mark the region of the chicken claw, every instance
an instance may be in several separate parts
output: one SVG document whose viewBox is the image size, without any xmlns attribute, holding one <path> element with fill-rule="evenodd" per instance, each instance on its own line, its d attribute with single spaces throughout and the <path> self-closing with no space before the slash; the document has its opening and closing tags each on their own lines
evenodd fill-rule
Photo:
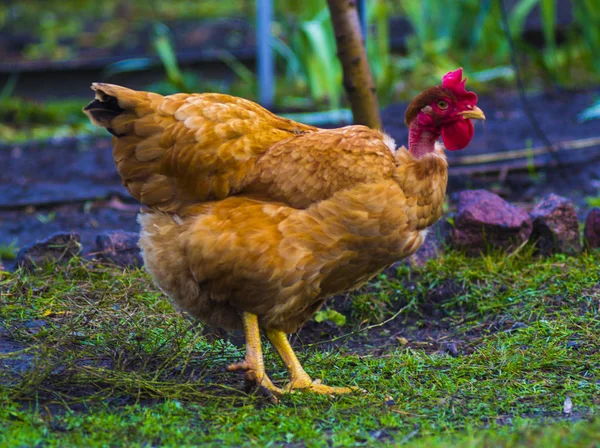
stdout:
<svg viewBox="0 0 600 448">
<path fill-rule="evenodd" d="M 285 333 L 279 330 L 269 329 L 266 332 L 269 339 L 279 354 L 290 373 L 291 381 L 283 388 L 289 392 L 296 390 L 304 390 L 316 393 L 329 395 L 338 394 L 344 394 L 358 391 L 362 389 L 351 387 L 336 387 L 323 385 L 319 379 L 313 381 L 303 368 L 296 356 L 289 342 Z"/>
<path fill-rule="evenodd" d="M 281 395 L 285 393 L 284 390 L 275 386 L 265 372 L 264 367 L 258 366 L 251 367 L 252 361 L 246 360 L 230 364 L 226 369 L 230 372 L 241 371 L 245 372 L 245 380 L 247 384 L 265 390 L 274 395 Z"/>
<path fill-rule="evenodd" d="M 283 388 L 290 393 L 297 390 L 304 391 L 309 391 L 315 393 L 328 395 L 345 394 L 360 391 L 365 392 L 361 389 L 356 387 L 343 387 L 329 386 L 322 384 L 321 379 L 311 380 L 307 374 L 307 379 L 303 381 L 292 381 Z"/>
<path fill-rule="evenodd" d="M 236 371 L 241 371 L 245 372 L 245 379 L 247 383 L 253 385 L 262 390 L 269 392 L 265 395 L 282 395 L 285 391 L 275 386 L 265 372 L 263 356 L 260 338 L 260 333 L 257 316 L 250 313 L 243 313 L 242 317 L 246 341 L 246 351 L 245 360 L 231 364 L 226 369 L 231 372 Z"/>
</svg>

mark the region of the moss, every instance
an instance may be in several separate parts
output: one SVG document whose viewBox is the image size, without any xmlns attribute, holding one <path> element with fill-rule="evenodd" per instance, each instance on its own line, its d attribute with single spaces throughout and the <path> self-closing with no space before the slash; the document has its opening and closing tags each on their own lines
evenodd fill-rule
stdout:
<svg viewBox="0 0 600 448">
<path fill-rule="evenodd" d="M 10 341 L 12 350 L 0 350 L 0 377 L 0 445 L 196 445 L 267 445 L 305 442 L 309 446 L 371 445 L 448 446 L 593 446 L 599 442 L 600 426 L 597 416 L 600 403 L 600 301 L 599 252 L 572 257 L 537 259 L 526 249 L 519 253 L 470 259 L 454 252 L 419 269 L 400 268 L 397 276 L 382 276 L 348 298 L 359 298 L 357 311 L 350 300 L 344 301 L 348 322 L 339 332 L 355 332 L 363 320 L 362 312 L 370 294 L 381 306 L 381 313 L 369 318 L 382 320 L 401 310 L 394 321 L 328 345 L 304 344 L 299 351 L 308 373 L 332 385 L 354 384 L 369 391 L 335 398 L 298 393 L 283 397 L 278 405 L 243 391 L 242 377 L 224 372 L 225 364 L 240 359 L 244 352 L 230 342 L 213 337 L 208 331 L 174 310 L 142 270 L 124 271 L 108 266 L 92 266 L 78 259 L 65 266 L 47 266 L 35 272 L 20 271 L 0 277 L 0 341 Z M 266 366 L 275 382 L 284 382 L 287 374 L 268 348 Z M 455 358 L 440 348 L 446 339 L 459 342 Z M 571 415 L 563 414 L 563 402 L 568 395 L 574 404 Z M 402 331 L 401 344 L 393 331 Z"/>
<path fill-rule="evenodd" d="M 14 240 L 9 244 L 1 244 L 0 247 L 0 262 L 3 260 L 15 260 L 18 254 L 18 249 L 16 244 L 16 240 Z"/>
</svg>

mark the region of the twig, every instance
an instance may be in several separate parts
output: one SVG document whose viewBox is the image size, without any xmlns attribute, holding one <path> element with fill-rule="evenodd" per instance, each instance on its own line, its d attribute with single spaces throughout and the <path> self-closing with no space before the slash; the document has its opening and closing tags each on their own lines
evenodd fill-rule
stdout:
<svg viewBox="0 0 600 448">
<path fill-rule="evenodd" d="M 506 151 L 498 153 L 489 153 L 477 155 L 456 157 L 452 159 L 452 164 L 456 166 L 459 165 L 470 165 L 510 160 L 540 155 L 547 153 L 547 147 L 543 146 Z M 600 137 L 592 137 L 583 139 L 573 140 L 558 143 L 553 147 L 557 150 L 571 150 L 584 149 L 600 145 Z"/>
<path fill-rule="evenodd" d="M 382 322 L 375 324 L 370 325 L 362 328 L 358 328 L 350 332 L 343 335 L 338 336 L 325 341 L 321 341 L 305 345 L 304 347 L 310 347 L 317 346 L 330 343 L 335 342 L 342 339 L 346 339 L 356 334 L 367 331 L 372 329 L 381 327 L 394 320 L 403 312 L 413 304 L 413 300 L 410 303 L 403 307 L 399 310 L 393 315 L 389 318 Z"/>
</svg>

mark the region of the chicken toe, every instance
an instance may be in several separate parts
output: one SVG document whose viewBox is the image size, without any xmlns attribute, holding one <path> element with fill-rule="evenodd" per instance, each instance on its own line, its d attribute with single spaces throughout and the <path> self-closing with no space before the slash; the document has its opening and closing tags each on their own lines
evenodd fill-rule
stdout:
<svg viewBox="0 0 600 448">
<path fill-rule="evenodd" d="M 304 390 L 316 393 L 328 395 L 345 394 L 364 390 L 355 387 L 343 387 L 329 386 L 322 384 L 320 379 L 313 380 L 306 374 L 306 378 L 292 380 L 284 387 L 286 391 L 290 392 L 296 390 Z"/>
<path fill-rule="evenodd" d="M 321 383 L 318 379 L 313 381 L 303 368 L 296 356 L 289 342 L 285 333 L 279 330 L 269 329 L 266 332 L 269 339 L 277 351 L 290 373 L 290 381 L 284 388 L 285 391 L 290 392 L 296 390 L 306 390 L 316 393 L 332 395 L 335 394 L 343 394 L 362 390 L 354 387 L 337 387 L 327 386 Z"/>
<path fill-rule="evenodd" d="M 245 360 L 231 364 L 226 369 L 231 372 L 237 371 L 241 371 L 245 372 L 245 379 L 248 384 L 254 385 L 260 389 L 263 389 L 275 395 L 281 395 L 285 391 L 275 386 L 266 374 L 264 367 L 264 363 L 257 316 L 250 313 L 243 313 L 244 330 L 246 339 L 246 351 Z"/>
<path fill-rule="evenodd" d="M 276 395 L 281 395 L 286 392 L 282 389 L 274 385 L 268 376 L 265 372 L 264 368 L 259 365 L 253 359 L 249 360 L 245 359 L 245 360 L 231 364 L 226 369 L 231 372 L 240 371 L 245 372 L 245 377 L 246 383 L 255 387 L 262 388 Z"/>
</svg>

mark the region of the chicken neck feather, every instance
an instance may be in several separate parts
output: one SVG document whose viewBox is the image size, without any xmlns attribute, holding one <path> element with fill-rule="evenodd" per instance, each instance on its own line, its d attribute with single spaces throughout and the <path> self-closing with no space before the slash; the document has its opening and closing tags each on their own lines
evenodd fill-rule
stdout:
<svg viewBox="0 0 600 448">
<path fill-rule="evenodd" d="M 420 158 L 424 155 L 433 152 L 435 148 L 435 143 L 440 135 L 439 130 L 431 127 L 426 126 L 419 122 L 418 118 L 413 120 L 409 126 L 409 133 L 408 150 L 416 159 Z"/>
</svg>

